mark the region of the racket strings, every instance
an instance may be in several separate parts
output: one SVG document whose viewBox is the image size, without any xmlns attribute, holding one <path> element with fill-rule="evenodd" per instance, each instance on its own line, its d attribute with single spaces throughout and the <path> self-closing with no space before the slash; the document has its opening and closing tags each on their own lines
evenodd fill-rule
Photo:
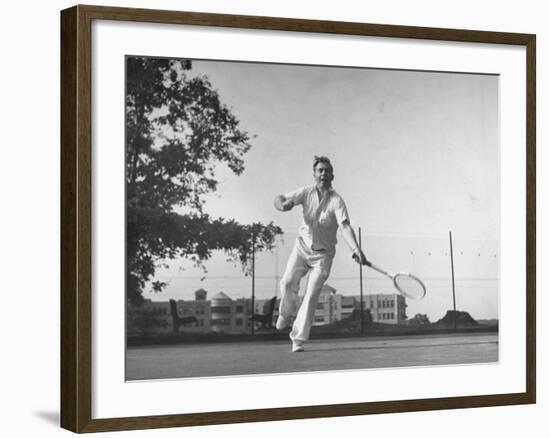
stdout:
<svg viewBox="0 0 550 438">
<path fill-rule="evenodd" d="M 424 296 L 426 291 L 424 284 L 420 280 L 413 276 L 409 274 L 397 274 L 394 278 L 394 283 L 397 289 L 403 294 L 411 298 L 416 299 L 420 299 Z"/>
</svg>

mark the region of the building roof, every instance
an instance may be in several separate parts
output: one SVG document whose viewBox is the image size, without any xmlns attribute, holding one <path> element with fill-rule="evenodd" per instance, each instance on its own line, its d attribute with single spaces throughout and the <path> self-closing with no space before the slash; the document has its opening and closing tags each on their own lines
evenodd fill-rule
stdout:
<svg viewBox="0 0 550 438">
<path fill-rule="evenodd" d="M 328 284 L 324 284 L 322 288 L 322 293 L 336 293 L 336 289 L 331 286 Z"/>
<path fill-rule="evenodd" d="M 221 291 L 213 297 L 212 300 L 233 300 L 228 296 L 223 292 Z"/>
</svg>

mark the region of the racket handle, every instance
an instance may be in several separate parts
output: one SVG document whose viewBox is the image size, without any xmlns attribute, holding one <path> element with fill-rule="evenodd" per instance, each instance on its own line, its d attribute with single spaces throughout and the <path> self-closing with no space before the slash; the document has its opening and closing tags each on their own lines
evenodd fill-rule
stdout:
<svg viewBox="0 0 550 438">
<path fill-rule="evenodd" d="M 380 268 L 369 261 L 365 259 L 365 263 L 362 264 L 365 265 L 378 272 L 386 276 L 391 279 L 393 279 L 393 275 L 389 273 Z M 360 263 L 359 257 L 355 254 L 353 254 L 352 257 L 356 262 Z"/>
<path fill-rule="evenodd" d="M 365 265 L 369 267 L 372 267 L 372 265 L 370 261 L 366 260 L 365 259 L 365 263 L 361 263 L 361 261 L 358 255 L 354 253 L 352 256 L 353 259 L 358 263 Z"/>
<path fill-rule="evenodd" d="M 369 261 L 367 266 L 368 266 L 372 269 L 388 277 L 389 278 L 393 279 L 393 275 L 389 273 L 375 265 L 370 262 Z"/>
</svg>

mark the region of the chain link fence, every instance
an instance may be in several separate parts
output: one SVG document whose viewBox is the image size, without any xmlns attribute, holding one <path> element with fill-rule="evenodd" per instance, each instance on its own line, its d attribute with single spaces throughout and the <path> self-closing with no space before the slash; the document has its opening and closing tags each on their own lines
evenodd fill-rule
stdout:
<svg viewBox="0 0 550 438">
<path fill-rule="evenodd" d="M 436 325 L 445 323 L 450 311 L 460 312 L 470 325 L 497 325 L 499 304 L 499 252 L 498 241 L 467 238 L 459 236 L 452 236 L 452 265 L 450 235 L 435 236 L 396 234 L 389 235 L 371 234 L 362 230 L 362 247 L 368 259 L 389 272 L 407 271 L 421 278 L 427 289 L 426 297 L 419 301 L 405 299 L 398 294 L 391 280 L 363 266 L 361 283 L 359 265 L 354 262 L 344 239 L 340 236 L 330 276 L 319 299 L 313 332 L 340 333 L 356 332 L 365 325 L 391 329 L 404 326 Z M 215 253 L 205 265 L 206 272 L 180 260 L 173 263 L 166 269 L 159 270 L 154 280 L 160 280 L 169 284 L 162 293 L 145 293 L 146 303 L 141 320 L 147 321 L 151 332 L 174 332 L 174 316 L 169 305 L 170 298 L 178 304 L 175 318 L 185 317 L 192 324 L 176 324 L 178 332 L 251 334 L 274 331 L 273 325 L 278 313 L 279 285 L 290 253 L 298 235 L 296 231 L 288 231 L 277 237 L 273 250 L 255 254 L 254 271 L 247 275 L 241 267 L 229 261 L 223 253 Z M 307 276 L 301 282 L 300 295 L 304 294 Z M 269 316 L 250 321 L 254 315 L 265 315 L 271 312 Z M 269 305 L 275 297 L 275 305 Z"/>
</svg>

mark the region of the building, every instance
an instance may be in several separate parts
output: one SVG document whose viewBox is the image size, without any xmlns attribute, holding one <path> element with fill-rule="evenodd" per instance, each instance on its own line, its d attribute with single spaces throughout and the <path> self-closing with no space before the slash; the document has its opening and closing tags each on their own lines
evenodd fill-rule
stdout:
<svg viewBox="0 0 550 438">
<path fill-rule="evenodd" d="M 254 299 L 254 312 L 252 308 L 252 300 L 248 298 L 233 299 L 221 291 L 209 300 L 207 298 L 208 291 L 200 289 L 195 292 L 195 300 L 177 300 L 176 305 L 178 317 L 184 319 L 190 319 L 190 322 L 179 325 L 179 331 L 192 333 L 197 332 L 205 333 L 212 332 L 235 334 L 244 334 L 251 333 L 252 329 L 249 319 L 253 313 L 263 314 L 264 305 L 270 298 Z M 146 299 L 143 308 L 129 316 L 128 334 L 139 334 L 143 335 L 169 333 L 174 332 L 174 321 L 169 302 L 154 302 Z M 350 317 L 355 310 L 360 308 L 360 296 L 345 296 L 337 293 L 337 290 L 328 284 L 324 284 L 315 309 L 314 326 L 325 325 Z M 363 299 L 363 310 L 369 310 L 374 322 L 378 323 L 399 325 L 406 323 L 406 300 L 401 294 L 364 294 Z M 275 321 L 278 315 L 279 299 L 277 299 L 273 316 Z M 300 305 L 304 296 L 299 296 L 298 300 Z"/>
<path fill-rule="evenodd" d="M 196 325 L 189 325 L 185 327 L 186 331 L 211 331 L 211 302 L 207 300 L 207 291 L 203 289 L 195 290 L 195 300 L 191 301 L 177 300 L 177 306 L 178 314 L 183 317 L 190 316 L 194 316 L 198 319 Z"/>
<path fill-rule="evenodd" d="M 211 316 L 210 325 L 212 330 L 221 333 L 245 333 L 247 328 L 248 317 L 250 313 L 248 304 L 246 299 L 242 298 L 234 300 L 221 291 L 211 299 Z"/>
<path fill-rule="evenodd" d="M 357 306 L 358 309 L 359 307 L 359 299 L 358 301 L 357 299 L 358 303 L 356 307 L 356 298 L 353 296 L 343 296 L 342 294 L 341 298 L 340 307 L 341 307 L 340 311 L 341 319 L 343 319 L 351 317 L 353 312 Z"/>
<path fill-rule="evenodd" d="M 342 319 L 342 295 L 336 294 L 336 289 L 327 284 L 325 284 L 322 289 L 317 303 L 313 325 L 322 325 L 329 324 Z"/>
<path fill-rule="evenodd" d="M 355 309 L 360 309 L 360 296 L 346 296 L 338 294 L 336 290 L 332 286 L 325 284 L 320 294 L 315 313 L 314 325 L 323 325 L 332 323 L 336 321 L 350 317 Z M 367 294 L 363 296 L 363 308 L 370 311 L 372 317 L 374 322 L 395 325 L 404 324 L 407 318 L 406 313 L 406 302 L 405 297 L 397 293 L 393 294 Z M 301 304 L 302 297 L 298 300 Z"/>
<path fill-rule="evenodd" d="M 393 294 L 370 294 L 364 295 L 363 300 L 364 309 L 369 310 L 374 322 L 388 324 L 404 324 L 407 318 L 406 313 L 406 306 L 407 308 L 405 297 L 397 293 Z"/>
</svg>

